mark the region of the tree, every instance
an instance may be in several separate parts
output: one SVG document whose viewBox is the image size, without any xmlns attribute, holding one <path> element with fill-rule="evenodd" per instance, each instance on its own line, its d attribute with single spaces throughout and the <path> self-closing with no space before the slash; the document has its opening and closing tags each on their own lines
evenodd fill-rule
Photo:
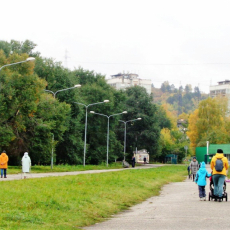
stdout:
<svg viewBox="0 0 230 230">
<path fill-rule="evenodd" d="M 33 51 L 37 45 L 33 42 L 29 40 L 25 40 L 24 42 L 13 40 L 9 41 L 11 42 L 9 43 L 6 41 L 4 41 L 0 40 L 0 50 L 2 49 L 7 57 L 14 53 L 19 54 L 19 55 L 26 54 L 30 56 L 36 57 L 40 55 L 40 53 L 38 52 L 33 52 Z"/>
<path fill-rule="evenodd" d="M 166 108 L 162 106 L 157 106 L 157 120 L 159 121 L 159 125 L 161 129 L 166 128 L 171 129 L 173 125 L 173 120 L 171 116 L 170 115 L 169 116 L 170 112 L 164 109 Z"/>
<path fill-rule="evenodd" d="M 168 81 L 166 81 L 162 83 L 161 87 L 161 91 L 165 93 L 166 92 L 171 92 L 171 87 Z"/>
<path fill-rule="evenodd" d="M 185 93 L 188 94 L 192 92 L 192 88 L 191 84 L 186 84 L 185 89 Z"/>
<path fill-rule="evenodd" d="M 68 103 L 68 114 L 64 113 L 63 115 L 67 116 L 65 122 L 64 126 L 64 130 L 58 133 L 54 133 L 55 140 L 59 140 L 56 144 L 56 163 L 64 163 L 73 164 L 82 163 L 82 157 L 83 145 L 82 134 L 84 127 L 84 123 L 80 123 L 84 113 L 74 102 L 82 100 L 80 96 L 80 89 L 73 89 L 57 93 L 56 97 L 59 102 Z M 75 76 L 72 72 L 64 68 L 60 62 L 56 62 L 52 59 L 38 57 L 36 60 L 35 72 L 37 73 L 40 78 L 44 79 L 48 82 L 46 89 L 51 90 L 55 92 L 59 90 L 72 87 L 77 84 L 79 84 L 79 78 Z M 55 117 L 51 117 L 51 120 L 55 119 L 56 116 L 61 116 L 57 110 L 53 112 Z"/>
<path fill-rule="evenodd" d="M 189 117 L 188 123 L 189 123 L 188 127 L 188 131 L 186 133 L 190 140 L 190 146 L 193 148 L 195 148 L 197 145 L 199 135 L 198 132 L 198 128 L 197 123 L 199 116 L 198 117 L 199 111 L 197 108 Z"/>
<path fill-rule="evenodd" d="M 135 119 L 139 117 L 143 119 L 141 121 L 137 121 L 127 126 L 127 147 L 128 159 L 130 159 L 132 155 L 136 148 L 141 149 L 147 149 L 152 159 L 156 158 L 159 153 L 159 144 L 158 146 L 160 135 L 160 128 L 159 121 L 157 115 L 158 110 L 156 105 L 152 103 L 151 98 L 143 87 L 135 86 L 136 87 L 131 87 L 126 90 L 127 99 L 125 105 L 126 110 L 129 112 L 124 116 L 124 120 L 131 120 Z M 123 135 L 121 139 L 123 141 Z"/>
<path fill-rule="evenodd" d="M 89 107 L 88 111 L 93 110 L 98 113 L 108 115 L 124 112 L 124 106 L 126 97 L 124 92 L 116 90 L 107 84 L 104 75 L 96 74 L 92 71 L 84 70 L 80 68 L 74 71 L 74 74 L 73 78 L 77 78 L 82 86 L 81 89 L 81 99 L 75 102 L 83 103 L 87 105 L 93 103 L 102 102 L 107 99 L 109 103 L 102 104 Z M 89 113 L 88 116 L 87 142 L 86 163 L 97 164 L 105 162 L 106 158 L 107 132 L 107 123 L 108 121 L 106 117 L 95 115 Z M 116 129 L 119 123 L 118 120 L 122 119 L 122 115 L 110 117 L 109 149 L 109 162 L 114 161 L 114 159 L 122 156 L 123 147 L 117 136 Z M 78 109 L 84 114 L 85 114 L 85 109 L 82 105 L 77 105 Z M 85 115 L 81 116 L 81 123 L 85 123 Z M 84 125 L 81 131 L 82 135 L 82 139 L 84 139 Z M 83 159 L 83 149 L 80 154 L 81 154 L 81 159 Z"/>
<path fill-rule="evenodd" d="M 56 135 L 56 140 L 58 141 L 62 140 L 62 135 L 65 131 L 68 125 L 68 117 L 70 113 L 70 107 L 65 103 L 60 103 L 49 95 L 44 99 L 43 95 L 45 94 L 44 89 L 47 84 L 45 80 L 33 73 L 34 66 L 34 62 L 26 62 L 16 65 L 3 68 L 0 73 L 1 75 L 0 108 L 0 118 L 1 120 L 0 131 L 3 135 L 0 137 L 1 143 L 1 147 L 6 149 L 9 153 L 11 164 L 18 164 L 19 156 L 25 151 L 29 151 L 31 157 L 34 162 L 48 163 L 50 161 L 51 139 L 52 141 L 51 134 Z M 29 55 L 24 53 L 20 54 L 14 52 L 7 58 L 2 50 L 0 50 L 0 67 L 4 64 L 18 62 L 26 59 Z M 51 97 L 51 100 L 46 99 Z M 51 111 L 53 112 L 51 117 Z"/>
<path fill-rule="evenodd" d="M 201 101 L 199 105 L 199 109 L 194 111 L 194 113 L 190 115 L 189 119 L 189 123 L 187 135 L 189 136 L 191 143 L 191 147 L 202 146 L 206 146 L 206 141 L 210 141 L 210 143 L 228 143 L 229 141 L 228 129 L 229 125 L 229 119 L 226 117 L 227 113 L 227 98 L 208 98 L 208 99 Z"/>
<path fill-rule="evenodd" d="M 174 142 L 172 138 L 170 130 L 166 128 L 163 128 L 160 133 L 161 135 L 160 134 L 160 139 L 159 143 L 160 145 L 161 155 L 159 156 L 159 160 L 160 162 L 164 162 L 165 160 L 166 155 L 171 154 L 173 150 Z"/>
<path fill-rule="evenodd" d="M 195 88 L 194 86 L 194 93 L 196 97 L 200 98 L 201 94 L 199 89 L 200 88 L 196 86 Z"/>
<path fill-rule="evenodd" d="M 1 84 L 0 111 L 1 128 L 2 132 L 5 130 L 7 135 L 2 135 L 1 146 L 9 150 L 10 154 L 14 156 L 18 156 L 23 150 L 28 149 L 28 138 L 26 134 L 30 121 L 34 114 L 37 110 L 37 106 L 40 96 L 45 85 L 45 82 L 33 74 L 33 69 L 34 63 L 32 62 L 21 63 L 21 64 L 1 69 Z M 1 58 L 0 59 L 4 64 L 18 62 L 26 59 L 29 56 L 25 54 L 20 55 L 16 54 L 17 53 L 13 54 L 7 59 L 2 51 L 0 54 Z"/>
<path fill-rule="evenodd" d="M 164 162 L 166 155 L 170 154 L 174 154 L 178 156 L 178 161 L 180 164 L 185 156 L 185 151 L 184 146 L 188 146 L 188 141 L 185 134 L 176 128 L 171 130 L 163 128 L 161 131 L 160 146 L 162 154 L 160 155 L 159 160 Z"/>
<path fill-rule="evenodd" d="M 177 126 L 177 113 L 174 111 L 173 106 L 167 103 L 163 103 L 165 104 L 161 104 L 163 105 L 161 106 L 164 111 L 165 111 L 167 119 L 171 120 L 170 121 L 171 126 L 169 127 L 165 127 L 167 126 L 163 127 L 161 125 L 161 129 L 163 128 L 167 128 L 171 129 L 172 128 L 176 128 Z"/>
</svg>

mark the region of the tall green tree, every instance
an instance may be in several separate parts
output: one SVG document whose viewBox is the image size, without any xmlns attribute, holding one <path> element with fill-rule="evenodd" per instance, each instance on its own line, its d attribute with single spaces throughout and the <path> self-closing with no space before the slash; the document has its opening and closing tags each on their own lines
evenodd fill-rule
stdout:
<svg viewBox="0 0 230 230">
<path fill-rule="evenodd" d="M 127 143 L 126 147 L 129 159 L 131 157 L 136 148 L 141 149 L 147 149 L 150 155 L 151 159 L 153 159 L 157 157 L 159 153 L 159 149 L 158 147 L 160 135 L 160 126 L 157 114 L 158 110 L 156 105 L 152 103 L 151 97 L 144 88 L 139 86 L 134 86 L 136 87 L 131 87 L 126 90 L 127 98 L 126 102 L 125 107 L 128 113 L 125 117 L 125 120 L 132 120 L 140 117 L 143 120 L 137 121 L 131 124 L 127 125 Z"/>
<path fill-rule="evenodd" d="M 81 100 L 76 101 L 86 105 L 101 102 L 105 100 L 109 100 L 109 103 L 100 104 L 90 107 L 89 106 L 88 115 L 87 144 L 86 163 L 97 164 L 106 161 L 107 143 L 107 124 L 108 120 L 106 117 L 97 115 L 90 114 L 89 111 L 91 110 L 104 115 L 109 115 L 117 113 L 121 113 L 124 109 L 125 100 L 126 98 L 124 93 L 120 91 L 117 91 L 106 83 L 104 75 L 96 74 L 92 71 L 82 70 L 84 69 L 80 68 L 74 71 L 75 77 L 79 79 L 79 83 L 82 85 L 81 90 Z M 119 124 L 118 120 L 122 118 L 122 115 L 110 117 L 109 147 L 109 162 L 114 161 L 114 158 L 121 156 L 123 147 L 117 137 L 116 128 Z M 79 109 L 81 109 L 83 114 L 85 113 L 85 108 L 79 104 Z M 85 116 L 83 116 L 81 121 L 84 125 L 85 120 Z M 82 130 L 82 139 L 84 139 L 84 127 Z M 83 159 L 83 150 L 81 155 Z"/>
<path fill-rule="evenodd" d="M 51 147 L 52 141 L 47 141 L 51 139 L 51 134 L 55 134 L 57 138 L 55 139 L 58 141 L 62 140 L 62 136 L 69 124 L 68 119 L 70 112 L 70 107 L 65 103 L 60 103 L 57 99 L 48 105 L 44 99 L 43 95 L 45 95 L 44 90 L 47 84 L 45 80 L 38 77 L 33 71 L 35 62 L 26 62 L 23 63 L 3 68 L 0 73 L 0 117 L 1 123 L 0 128 L 1 138 L 1 147 L 7 150 L 10 157 L 10 164 L 18 164 L 19 157 L 25 151 L 29 151 L 33 162 L 47 163 L 50 161 Z M 14 52 L 9 55 L 5 55 L 4 50 L 0 50 L 0 66 L 25 60 L 29 56 L 26 53 Z M 53 115 L 49 117 L 50 111 L 55 103 L 55 111 L 53 111 Z M 44 104 L 48 107 L 43 111 Z M 52 99 L 50 95 L 46 96 Z M 50 119 L 46 120 L 48 116 Z"/>
<path fill-rule="evenodd" d="M 65 120 L 65 131 L 60 133 L 62 138 L 58 137 L 58 134 L 54 135 L 55 140 L 59 140 L 56 144 L 56 163 L 78 164 L 82 163 L 82 159 L 81 155 L 83 148 L 82 131 L 85 125 L 81 121 L 83 113 L 74 102 L 81 100 L 80 93 L 80 88 L 68 90 L 56 94 L 56 98 L 59 102 L 66 103 L 70 106 L 70 110 L 68 115 L 68 119 Z M 79 84 L 79 78 L 71 71 L 63 67 L 60 62 L 56 62 L 52 59 L 37 57 L 36 62 L 35 71 L 39 77 L 46 80 L 47 84 L 46 89 L 55 92 L 64 89 L 72 87 L 77 84 Z M 55 116 L 59 115 L 57 111 Z"/>
</svg>

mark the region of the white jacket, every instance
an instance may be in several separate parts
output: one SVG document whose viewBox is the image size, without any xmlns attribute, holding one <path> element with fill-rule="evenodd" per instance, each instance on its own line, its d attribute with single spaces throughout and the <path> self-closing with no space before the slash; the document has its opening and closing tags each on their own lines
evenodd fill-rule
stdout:
<svg viewBox="0 0 230 230">
<path fill-rule="evenodd" d="M 31 160 L 29 156 L 27 155 L 29 154 L 25 154 L 22 159 L 22 172 L 29 172 L 30 170 L 31 164 Z"/>
</svg>

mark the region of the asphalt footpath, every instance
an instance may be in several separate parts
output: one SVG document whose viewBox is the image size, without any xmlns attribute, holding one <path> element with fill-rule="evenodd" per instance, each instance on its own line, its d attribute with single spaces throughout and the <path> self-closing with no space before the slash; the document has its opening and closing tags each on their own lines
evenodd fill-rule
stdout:
<svg viewBox="0 0 230 230">
<path fill-rule="evenodd" d="M 40 178 L 58 176 L 63 176 L 74 175 L 87 174 L 104 173 L 117 171 L 130 170 L 136 170 L 141 169 L 154 168 L 164 166 L 161 164 L 145 164 L 147 165 L 139 166 L 138 166 L 134 168 L 129 168 L 113 169 L 95 170 L 78 171 L 68 172 L 61 172 L 43 173 L 28 173 L 27 175 L 27 179 Z M 24 179 L 24 174 L 22 173 L 18 173 L 20 174 L 9 174 L 8 173 L 7 178 L 0 178 L 0 182 L 12 180 L 19 180 Z"/>
<path fill-rule="evenodd" d="M 83 229 L 88 230 L 147 230 L 153 229 L 160 230 L 225 230 L 230 229 L 230 202 L 222 201 L 224 202 L 207 201 L 199 201 L 198 186 L 187 177 L 184 182 L 172 183 L 163 186 L 160 196 L 152 197 L 140 204 L 134 206 L 124 212 L 115 215 L 106 221 L 95 225 L 83 228 Z M 208 199 L 209 187 L 209 181 L 207 178 L 206 194 Z M 230 183 L 227 183 L 227 191 L 230 197 Z M 210 171 L 209 165 L 207 168 Z"/>
</svg>

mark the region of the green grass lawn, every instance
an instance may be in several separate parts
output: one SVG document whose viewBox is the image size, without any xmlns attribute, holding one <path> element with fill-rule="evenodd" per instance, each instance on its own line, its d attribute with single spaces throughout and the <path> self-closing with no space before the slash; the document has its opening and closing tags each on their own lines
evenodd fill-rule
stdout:
<svg viewBox="0 0 230 230">
<path fill-rule="evenodd" d="M 0 192 L 1 213 L 0 214 L 0 229 L 26 229 L 63 229 L 77 229 L 83 226 L 91 225 L 115 214 L 154 195 L 158 195 L 162 185 L 172 182 L 180 181 L 184 180 L 187 172 L 183 166 L 166 166 L 157 168 L 129 170 L 96 174 L 89 174 L 72 176 L 32 179 L 16 181 L 4 181 L 0 182 L 1 187 Z"/>
<path fill-rule="evenodd" d="M 122 164 L 120 163 L 113 163 L 108 165 L 108 168 L 105 164 L 97 165 L 86 165 L 84 168 L 83 165 L 54 165 L 52 170 L 50 166 L 32 166 L 31 169 L 31 173 L 39 173 L 58 172 L 65 172 L 78 171 L 93 170 L 112 169 L 122 168 Z M 21 173 L 22 167 L 20 166 L 8 166 L 7 173 L 8 174 L 16 174 Z"/>
</svg>

